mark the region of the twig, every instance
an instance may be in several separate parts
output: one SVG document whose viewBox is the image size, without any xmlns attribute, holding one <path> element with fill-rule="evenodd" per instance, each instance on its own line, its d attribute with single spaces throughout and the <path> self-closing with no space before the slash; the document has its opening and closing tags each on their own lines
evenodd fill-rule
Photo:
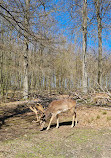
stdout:
<svg viewBox="0 0 111 158">
<path fill-rule="evenodd" d="M 88 102 L 80 96 L 75 92 L 76 97 L 77 96 L 86 103 Z"/>
<path fill-rule="evenodd" d="M 103 92 L 105 92 L 103 88 L 99 85 L 101 84 L 98 84 L 96 81 L 96 83 L 100 88 Z"/>
</svg>

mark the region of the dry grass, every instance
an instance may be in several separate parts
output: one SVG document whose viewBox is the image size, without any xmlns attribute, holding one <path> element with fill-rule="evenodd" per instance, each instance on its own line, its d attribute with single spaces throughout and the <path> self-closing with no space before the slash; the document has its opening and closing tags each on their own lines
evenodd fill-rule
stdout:
<svg viewBox="0 0 111 158">
<path fill-rule="evenodd" d="M 34 122 L 32 122 L 35 116 L 32 112 L 27 111 L 23 113 L 15 115 L 6 119 L 0 130 L 0 157 L 3 158 L 97 158 L 95 157 L 102 158 L 110 158 L 111 152 L 111 110 L 105 110 L 100 107 L 87 107 L 83 106 L 81 107 L 77 107 L 77 112 L 78 124 L 72 129 L 70 128 L 72 117 L 68 114 L 70 113 L 64 114 L 60 117 L 61 124 L 59 129 L 55 129 L 55 124 L 56 120 L 53 121 L 54 127 L 53 125 L 49 131 L 45 130 L 41 132 L 39 130 L 39 126 Z M 1 108 L 2 114 L 5 109 Z"/>
</svg>

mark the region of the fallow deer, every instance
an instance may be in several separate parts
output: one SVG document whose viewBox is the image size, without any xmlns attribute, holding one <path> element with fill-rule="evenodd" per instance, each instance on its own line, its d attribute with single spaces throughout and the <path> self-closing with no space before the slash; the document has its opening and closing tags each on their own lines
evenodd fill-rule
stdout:
<svg viewBox="0 0 111 158">
<path fill-rule="evenodd" d="M 48 131 L 50 128 L 50 126 L 52 121 L 56 116 L 57 121 L 57 125 L 56 128 L 59 128 L 59 114 L 63 112 L 65 112 L 69 110 L 71 111 L 73 117 L 72 119 L 72 123 L 71 127 L 74 127 L 74 122 L 77 123 L 76 118 L 76 110 L 75 112 L 76 106 L 76 101 L 71 99 L 63 99 L 61 100 L 55 100 L 50 103 L 48 107 L 48 108 L 43 111 L 42 111 L 44 115 L 42 115 L 42 117 L 40 119 L 40 127 L 41 131 L 43 129 L 45 124 L 48 119 L 50 119 L 47 129 Z M 40 108 L 36 107 L 40 110 L 42 109 Z"/>
</svg>

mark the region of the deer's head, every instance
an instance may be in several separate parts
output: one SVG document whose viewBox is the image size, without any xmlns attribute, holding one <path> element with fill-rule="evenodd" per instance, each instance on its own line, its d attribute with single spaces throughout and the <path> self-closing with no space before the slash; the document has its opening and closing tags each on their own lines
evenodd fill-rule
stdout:
<svg viewBox="0 0 111 158">
<path fill-rule="evenodd" d="M 37 110 L 41 113 L 39 116 L 39 118 L 37 122 L 40 124 L 40 130 L 43 130 L 46 120 L 45 110 L 44 109 L 42 105 L 41 104 L 37 104 L 36 106 Z"/>
</svg>

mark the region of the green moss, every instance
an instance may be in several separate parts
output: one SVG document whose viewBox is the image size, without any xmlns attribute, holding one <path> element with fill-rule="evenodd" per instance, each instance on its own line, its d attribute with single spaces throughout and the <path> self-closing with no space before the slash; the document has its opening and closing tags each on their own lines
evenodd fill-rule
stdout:
<svg viewBox="0 0 111 158">
<path fill-rule="evenodd" d="M 91 130 L 87 130 L 89 129 L 82 131 L 78 130 L 80 131 L 75 131 L 78 133 L 74 133 L 70 138 L 71 139 L 77 143 L 82 144 L 83 143 L 87 143 L 85 142 L 89 141 L 90 138 L 94 135 L 95 135 L 95 131 Z"/>
<path fill-rule="evenodd" d="M 100 119 L 100 115 L 97 115 L 96 119 Z"/>
<path fill-rule="evenodd" d="M 32 149 L 35 151 L 39 151 L 37 152 L 41 154 L 41 155 L 48 156 L 52 157 L 54 155 L 55 151 L 55 143 L 54 142 L 50 142 L 46 141 L 48 142 L 42 142 L 38 144 L 36 145 L 38 146 L 34 146 Z"/>
<path fill-rule="evenodd" d="M 96 149 L 96 151 L 101 152 L 102 150 L 101 146 L 97 146 Z"/>
<path fill-rule="evenodd" d="M 101 114 L 106 115 L 108 113 L 105 111 Z"/>
<path fill-rule="evenodd" d="M 89 122 L 87 123 L 92 123 L 94 120 L 93 116 L 92 118 L 87 120 Z"/>
<path fill-rule="evenodd" d="M 107 119 L 107 121 L 111 121 L 111 116 L 108 116 Z"/>
<path fill-rule="evenodd" d="M 41 157 L 37 156 L 33 153 L 29 153 L 25 152 L 26 153 L 20 153 L 16 155 L 16 158 L 39 158 Z"/>
</svg>

